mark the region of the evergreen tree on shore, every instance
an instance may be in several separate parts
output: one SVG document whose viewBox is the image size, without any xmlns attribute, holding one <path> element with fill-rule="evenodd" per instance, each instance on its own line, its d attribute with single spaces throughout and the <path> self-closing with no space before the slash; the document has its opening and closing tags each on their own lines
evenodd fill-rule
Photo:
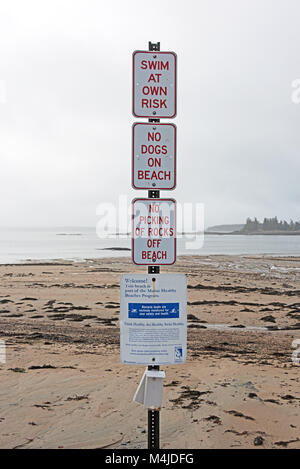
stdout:
<svg viewBox="0 0 300 469">
<path fill-rule="evenodd" d="M 247 219 L 245 225 L 241 231 L 251 233 L 251 232 L 266 231 L 300 231 L 300 221 L 295 222 L 291 219 L 289 223 L 285 220 L 278 221 L 277 215 L 273 218 L 267 218 L 265 217 L 262 223 L 257 220 L 256 216 L 253 221 L 249 216 Z"/>
</svg>

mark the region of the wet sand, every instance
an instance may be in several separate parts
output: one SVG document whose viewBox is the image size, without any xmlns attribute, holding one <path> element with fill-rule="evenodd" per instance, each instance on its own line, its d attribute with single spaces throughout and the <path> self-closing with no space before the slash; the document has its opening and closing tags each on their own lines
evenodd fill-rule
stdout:
<svg viewBox="0 0 300 469">
<path fill-rule="evenodd" d="M 145 272 L 146 268 L 133 266 L 129 258 L 93 259 L 80 263 L 54 261 L 0 266 L 0 337 L 7 345 L 7 363 L 0 365 L 0 448 L 145 448 L 147 444 L 147 411 L 141 406 L 131 401 L 143 372 L 143 367 L 121 365 L 119 357 L 119 281 L 121 272 Z M 172 268 L 163 268 L 162 272 L 184 272 L 188 277 L 188 359 L 185 365 L 164 367 L 166 374 L 161 421 L 161 448 L 300 448 L 300 403 L 299 364 L 292 362 L 292 342 L 300 337 L 300 258 L 275 258 L 259 256 L 182 256 Z"/>
</svg>

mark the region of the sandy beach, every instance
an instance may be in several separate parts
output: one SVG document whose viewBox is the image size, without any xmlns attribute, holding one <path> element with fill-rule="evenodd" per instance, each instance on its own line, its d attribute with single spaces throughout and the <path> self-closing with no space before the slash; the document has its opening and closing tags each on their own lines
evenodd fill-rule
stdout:
<svg viewBox="0 0 300 469">
<path fill-rule="evenodd" d="M 0 339 L 6 343 L 6 363 L 0 365 L 0 448 L 147 448 L 147 410 L 131 401 L 145 367 L 121 365 L 119 357 L 119 290 L 120 274 L 128 272 L 146 272 L 146 268 L 133 266 L 129 258 L 111 258 L 74 262 L 69 261 L 37 262 L 0 266 Z M 181 256 L 174 267 L 160 269 L 164 272 L 187 274 L 188 294 L 188 359 L 184 365 L 165 367 L 166 375 L 161 416 L 161 448 L 300 448 L 300 365 L 292 361 L 292 342 L 300 337 L 300 258 L 260 256 Z"/>
</svg>

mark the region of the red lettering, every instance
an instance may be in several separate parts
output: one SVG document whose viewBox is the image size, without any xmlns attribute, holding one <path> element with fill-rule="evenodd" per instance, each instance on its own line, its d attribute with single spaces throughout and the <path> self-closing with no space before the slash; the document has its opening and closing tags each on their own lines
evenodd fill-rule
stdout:
<svg viewBox="0 0 300 469">
<path fill-rule="evenodd" d="M 159 213 L 159 208 L 160 210 L 159 204 L 149 204 L 149 211 L 150 213 L 153 212 Z"/>
<path fill-rule="evenodd" d="M 151 167 L 155 166 L 156 167 L 161 167 L 161 158 L 149 158 L 148 161 L 148 166 Z"/>
<path fill-rule="evenodd" d="M 147 153 L 151 155 L 155 154 L 158 155 L 162 154 L 165 155 L 167 154 L 167 146 L 165 145 L 148 145 L 142 144 L 140 148 L 141 152 L 141 154 L 145 154 Z"/>
<path fill-rule="evenodd" d="M 142 251 L 142 259 L 145 260 L 151 260 L 153 261 L 167 259 L 167 252 L 165 251 Z"/>
<path fill-rule="evenodd" d="M 141 69 L 145 70 L 148 68 L 151 70 L 169 70 L 169 63 L 167 60 L 166 62 L 160 61 L 155 61 L 151 60 L 145 61 L 147 60 L 142 60 L 141 63 Z"/>
<path fill-rule="evenodd" d="M 157 142 L 161 140 L 161 136 L 160 132 L 148 132 L 148 141 L 157 141 Z"/>
<path fill-rule="evenodd" d="M 159 73 L 155 74 L 150 74 L 150 76 L 148 80 L 148 83 L 153 81 L 155 82 L 159 82 L 160 80 L 160 78 L 161 74 L 157 74 Z"/>
<path fill-rule="evenodd" d="M 153 106 L 154 108 L 158 108 L 160 107 L 159 105 L 161 100 L 157 99 L 153 99 L 152 102 L 153 100 Z"/>
<path fill-rule="evenodd" d="M 165 171 L 161 170 L 159 171 L 151 170 L 153 171 L 147 170 L 138 170 L 137 173 L 137 179 L 139 180 L 154 181 L 152 180 L 159 181 L 170 181 L 171 179 L 171 171 Z M 149 164 L 150 167 L 155 166 L 151 161 L 151 164 Z"/>
<path fill-rule="evenodd" d="M 150 70 L 152 69 L 156 70 L 157 67 L 157 65 L 159 70 L 159 62 L 155 61 L 148 61 L 148 65 Z"/>
<path fill-rule="evenodd" d="M 161 96 L 162 94 L 166 96 L 167 96 L 167 87 L 149 86 L 144 86 L 142 90 L 142 93 L 145 95 L 150 95 L 148 94 L 155 95 L 159 95 Z"/>
<path fill-rule="evenodd" d="M 150 99 L 142 98 L 141 103 L 141 107 L 149 109 L 150 108 L 155 108 L 155 109 L 159 108 L 163 108 L 167 109 L 166 99 Z"/>
<path fill-rule="evenodd" d="M 173 229 L 173 228 L 153 227 L 149 227 L 148 230 L 148 236 L 158 237 L 156 236 L 163 237 L 173 237 L 174 232 Z"/>
</svg>

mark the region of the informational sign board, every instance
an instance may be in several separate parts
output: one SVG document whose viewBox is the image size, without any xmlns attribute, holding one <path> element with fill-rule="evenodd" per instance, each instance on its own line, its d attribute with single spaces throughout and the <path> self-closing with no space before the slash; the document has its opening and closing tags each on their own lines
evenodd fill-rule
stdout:
<svg viewBox="0 0 300 469">
<path fill-rule="evenodd" d="M 170 265 L 175 263 L 176 259 L 176 203 L 174 199 L 134 199 L 132 203 L 132 258 L 134 263 L 140 265 Z"/>
<path fill-rule="evenodd" d="M 176 54 L 173 52 L 141 51 L 135 51 L 133 54 L 133 113 L 136 117 L 159 118 L 172 118 L 176 116 L 176 87 L 177 83 L 176 74 Z"/>
<path fill-rule="evenodd" d="M 184 274 L 166 274 L 152 275 L 136 274 L 125 274 L 121 276 L 120 291 L 120 311 L 121 315 L 120 326 L 121 330 L 120 345 L 121 362 L 125 364 L 146 365 L 160 365 L 183 364 L 186 359 L 186 337 L 187 333 L 186 302 L 186 278 Z"/>
<path fill-rule="evenodd" d="M 132 128 L 132 184 L 135 189 L 156 189 L 160 190 L 165 189 L 171 190 L 175 188 L 176 184 L 176 126 L 173 124 L 147 123 L 135 123 Z"/>
</svg>

